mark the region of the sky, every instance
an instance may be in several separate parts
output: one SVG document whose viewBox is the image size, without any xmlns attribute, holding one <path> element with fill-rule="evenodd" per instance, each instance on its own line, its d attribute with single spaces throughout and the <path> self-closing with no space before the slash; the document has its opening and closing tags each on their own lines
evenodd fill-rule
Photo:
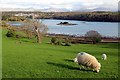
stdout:
<svg viewBox="0 0 120 80">
<path fill-rule="evenodd" d="M 0 0 L 0 7 L 5 8 L 27 8 L 40 9 L 55 8 L 63 8 L 71 10 L 84 9 L 89 9 L 102 8 L 106 8 L 112 10 L 118 10 L 118 3 L 120 0 Z"/>
</svg>

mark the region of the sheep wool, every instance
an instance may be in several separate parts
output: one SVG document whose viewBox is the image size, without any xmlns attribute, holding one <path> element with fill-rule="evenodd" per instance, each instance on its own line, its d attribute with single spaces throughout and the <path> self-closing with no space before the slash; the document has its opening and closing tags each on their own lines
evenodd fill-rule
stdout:
<svg viewBox="0 0 120 80">
<path fill-rule="evenodd" d="M 102 59 L 105 60 L 107 59 L 107 55 L 106 54 L 102 54 Z"/>
<path fill-rule="evenodd" d="M 85 52 L 80 52 L 79 54 L 78 52 L 77 58 L 76 56 L 78 64 L 86 67 L 89 68 L 93 69 L 93 71 L 95 71 L 99 72 L 101 65 L 94 56 L 91 55 Z"/>
</svg>

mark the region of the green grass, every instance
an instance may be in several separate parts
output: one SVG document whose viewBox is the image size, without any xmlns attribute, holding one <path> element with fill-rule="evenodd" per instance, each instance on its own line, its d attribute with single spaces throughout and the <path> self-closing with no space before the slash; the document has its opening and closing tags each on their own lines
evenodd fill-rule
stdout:
<svg viewBox="0 0 120 80">
<path fill-rule="evenodd" d="M 12 38 L 7 38 L 5 35 L 7 31 L 8 30 L 3 30 L 2 35 L 3 36 L 2 41 L 3 44 L 2 47 L 3 52 L 2 53 L 3 62 L 2 65 L 3 69 L 3 73 L 2 74 L 3 78 L 114 78 L 118 77 L 118 50 L 117 43 L 101 44 L 95 44 L 97 45 L 89 44 L 72 44 L 72 46 L 60 46 L 48 44 L 49 41 L 50 43 L 50 38 L 44 38 L 42 44 L 38 44 L 34 42 L 34 40 L 23 39 L 19 39 L 20 42 L 21 40 L 21 45 L 19 42 L 18 44 L 18 39 Z M 72 60 L 75 58 L 76 54 L 83 51 L 87 52 L 93 55 L 98 59 L 102 66 L 100 72 L 98 73 L 90 71 L 80 71 L 79 69 L 79 65 L 73 62 Z M 104 51 L 107 54 L 108 58 L 106 61 L 101 60 L 101 56 Z"/>
</svg>

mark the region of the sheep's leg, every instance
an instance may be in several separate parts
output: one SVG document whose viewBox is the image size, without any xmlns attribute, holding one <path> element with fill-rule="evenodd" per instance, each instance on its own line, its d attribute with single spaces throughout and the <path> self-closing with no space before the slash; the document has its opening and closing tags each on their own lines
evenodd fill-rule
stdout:
<svg viewBox="0 0 120 80">
<path fill-rule="evenodd" d="M 82 69 L 82 65 L 78 64 L 80 65 L 80 71 Z"/>
<path fill-rule="evenodd" d="M 87 66 L 85 66 L 85 70 L 89 70 L 89 67 Z"/>
<path fill-rule="evenodd" d="M 82 69 L 86 69 L 85 68 L 82 64 Z"/>
<path fill-rule="evenodd" d="M 80 65 L 80 70 L 84 69 L 85 67 L 82 65 Z"/>
<path fill-rule="evenodd" d="M 80 64 L 79 63 L 80 66 L 80 70 L 84 69 L 82 68 L 84 67 Z"/>
</svg>

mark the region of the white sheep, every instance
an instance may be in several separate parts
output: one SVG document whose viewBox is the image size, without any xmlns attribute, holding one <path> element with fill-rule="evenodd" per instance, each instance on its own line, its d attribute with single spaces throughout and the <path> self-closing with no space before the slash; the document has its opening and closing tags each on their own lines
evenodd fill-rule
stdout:
<svg viewBox="0 0 120 80">
<path fill-rule="evenodd" d="M 106 54 L 102 54 L 102 59 L 105 60 L 107 59 L 107 55 Z"/>
<path fill-rule="evenodd" d="M 74 62 L 76 62 L 81 66 L 83 67 L 90 68 L 94 71 L 95 71 L 99 72 L 101 65 L 94 56 L 91 55 L 85 52 L 80 52 L 80 54 L 79 52 L 77 56 L 74 60 Z M 81 69 L 81 68 L 80 67 L 80 69 Z"/>
</svg>

